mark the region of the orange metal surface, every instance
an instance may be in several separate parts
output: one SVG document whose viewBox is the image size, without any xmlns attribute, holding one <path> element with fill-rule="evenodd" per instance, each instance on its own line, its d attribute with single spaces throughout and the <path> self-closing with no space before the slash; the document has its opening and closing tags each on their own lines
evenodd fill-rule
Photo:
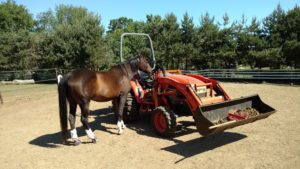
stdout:
<svg viewBox="0 0 300 169">
<path fill-rule="evenodd" d="M 166 72 L 173 74 L 173 73 L 176 74 L 182 74 L 182 71 L 178 69 L 174 69 L 176 70 L 166 70 Z"/>
<path fill-rule="evenodd" d="M 189 76 L 200 80 L 206 83 L 210 83 L 212 84 L 212 88 L 215 90 L 219 90 L 222 94 L 223 95 L 225 100 L 231 100 L 231 99 L 227 93 L 226 93 L 221 84 L 216 81 L 217 80 L 210 79 L 200 75 L 192 74 L 188 74 L 185 76 Z"/>
<path fill-rule="evenodd" d="M 208 97 L 202 98 L 200 99 L 204 106 L 205 105 L 217 103 L 224 102 L 225 101 L 223 96 L 218 96 L 216 97 Z"/>
<path fill-rule="evenodd" d="M 231 99 L 223 89 L 221 85 L 217 83 L 217 81 L 204 77 L 200 75 L 190 74 L 186 75 L 176 74 L 170 74 L 166 76 L 162 76 L 161 74 L 157 73 L 153 75 L 155 78 L 152 90 L 152 101 L 150 102 L 143 99 L 145 92 L 137 81 L 133 80 L 130 83 L 137 100 L 137 102 L 142 104 L 141 109 L 147 110 L 149 107 L 145 105 L 153 105 L 153 104 L 157 107 L 163 105 L 168 106 L 166 107 L 172 106 L 168 102 L 167 95 L 176 95 L 176 93 L 180 93 L 185 96 L 185 101 L 193 114 L 199 106 L 223 102 Z M 200 99 L 196 92 L 197 88 L 202 86 L 206 86 L 209 91 L 209 96 Z M 219 96 L 213 96 L 213 90 L 219 90 Z M 142 91 L 142 95 L 143 97 L 139 96 L 138 90 Z M 178 72 L 178 70 L 167 70 L 173 72 Z"/>
<path fill-rule="evenodd" d="M 178 75 L 173 74 L 169 75 L 165 77 L 159 77 L 158 80 L 159 83 L 172 84 L 180 84 L 184 85 L 193 84 L 200 84 L 198 85 L 203 84 L 203 85 L 206 84 L 202 81 L 198 79 L 191 77 L 183 75 Z"/>
<path fill-rule="evenodd" d="M 131 89 L 133 89 L 133 94 L 134 92 L 135 98 L 136 98 L 138 103 L 142 102 L 141 101 L 141 97 L 142 99 L 144 95 L 144 91 L 139 83 L 134 80 L 132 80 L 130 81 Z M 140 91 L 142 95 L 140 97 L 138 90 Z"/>
</svg>

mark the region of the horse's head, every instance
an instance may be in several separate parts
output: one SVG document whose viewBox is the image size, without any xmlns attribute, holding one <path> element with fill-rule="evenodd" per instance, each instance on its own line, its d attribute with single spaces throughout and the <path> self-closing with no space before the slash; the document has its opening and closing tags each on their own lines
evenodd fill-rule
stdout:
<svg viewBox="0 0 300 169">
<path fill-rule="evenodd" d="M 138 57 L 137 67 L 138 69 L 147 73 L 150 74 L 152 73 L 152 67 L 151 67 L 147 58 L 143 56 L 139 56 L 141 57 Z"/>
</svg>

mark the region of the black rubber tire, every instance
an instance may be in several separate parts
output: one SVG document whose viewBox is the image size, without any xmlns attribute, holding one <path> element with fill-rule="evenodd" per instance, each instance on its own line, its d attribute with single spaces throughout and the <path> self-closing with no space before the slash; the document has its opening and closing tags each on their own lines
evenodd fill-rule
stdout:
<svg viewBox="0 0 300 169">
<path fill-rule="evenodd" d="M 136 100 L 131 92 L 129 92 L 124 106 L 123 113 L 123 120 L 125 123 L 129 123 L 136 122 L 139 116 L 139 105 L 136 101 Z M 116 100 L 113 100 L 112 103 L 113 107 L 113 111 L 115 115 L 115 118 L 118 119 L 118 104 Z"/>
<path fill-rule="evenodd" d="M 165 137 L 171 137 L 169 136 L 175 135 L 174 134 L 176 130 L 176 117 L 172 110 L 168 108 L 163 106 L 159 106 L 153 110 L 152 119 L 152 124 L 155 132 L 159 135 Z M 160 129 L 158 128 L 156 122 L 157 118 L 156 116 L 158 115 L 164 118 L 167 126 L 163 127 L 165 129 Z"/>
</svg>

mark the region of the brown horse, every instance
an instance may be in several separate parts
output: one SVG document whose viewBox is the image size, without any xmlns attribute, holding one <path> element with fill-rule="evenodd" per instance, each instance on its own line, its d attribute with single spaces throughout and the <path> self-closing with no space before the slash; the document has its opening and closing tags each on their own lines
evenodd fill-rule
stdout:
<svg viewBox="0 0 300 169">
<path fill-rule="evenodd" d="M 128 62 L 112 67 L 109 71 L 97 72 L 85 69 L 76 70 L 65 75 L 62 79 L 58 78 L 59 105 L 60 117 L 60 121 L 63 139 L 64 143 L 66 141 L 68 128 L 67 121 L 67 99 L 69 103 L 70 111 L 69 120 L 71 128 L 71 137 L 73 140 L 75 145 L 79 145 L 80 143 L 75 126 L 75 114 L 77 105 L 79 105 L 81 109 L 81 121 L 89 138 L 96 144 L 96 138 L 88 122 L 89 108 L 89 104 L 91 100 L 99 102 L 104 102 L 116 99 L 116 102 L 119 103 L 118 108 L 118 120 L 117 124 L 118 128 L 118 132 L 120 135 L 125 127 L 123 120 L 123 111 L 124 105 L 131 88 L 130 85 L 130 81 L 138 72 L 139 69 L 151 75 L 152 69 L 146 58 L 141 56 L 130 60 Z"/>
</svg>

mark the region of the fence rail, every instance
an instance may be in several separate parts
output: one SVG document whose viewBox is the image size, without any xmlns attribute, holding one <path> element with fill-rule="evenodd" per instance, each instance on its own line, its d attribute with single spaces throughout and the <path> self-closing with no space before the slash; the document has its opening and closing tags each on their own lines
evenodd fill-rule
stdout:
<svg viewBox="0 0 300 169">
<path fill-rule="evenodd" d="M 0 71 L 0 81 L 12 81 L 17 79 L 20 80 L 25 80 L 32 79 L 36 82 L 34 83 L 43 83 L 56 81 L 56 79 L 57 69 L 39 69 L 35 70 L 31 70 L 13 71 Z"/>
<path fill-rule="evenodd" d="M 208 69 L 204 70 L 200 70 L 194 71 L 188 70 L 182 71 L 185 73 L 189 73 L 198 74 L 211 78 L 219 80 L 230 80 L 235 81 L 233 80 L 256 81 L 269 81 L 278 82 L 295 83 L 299 83 L 300 81 L 300 70 L 245 70 L 225 69 Z"/>
<path fill-rule="evenodd" d="M 190 73 L 202 75 L 207 77 L 219 80 L 242 81 L 267 81 L 271 82 L 292 83 L 300 83 L 300 69 L 296 70 L 246 70 L 224 69 L 207 69 L 205 70 L 183 70 L 182 73 L 186 74 Z M 38 70 L 12 71 L 0 71 L 0 81 L 11 81 L 17 79 L 25 80 L 28 79 L 34 79 L 35 83 L 56 82 L 56 76 L 57 72 L 68 72 L 68 70 L 54 69 L 40 69 Z"/>
</svg>

